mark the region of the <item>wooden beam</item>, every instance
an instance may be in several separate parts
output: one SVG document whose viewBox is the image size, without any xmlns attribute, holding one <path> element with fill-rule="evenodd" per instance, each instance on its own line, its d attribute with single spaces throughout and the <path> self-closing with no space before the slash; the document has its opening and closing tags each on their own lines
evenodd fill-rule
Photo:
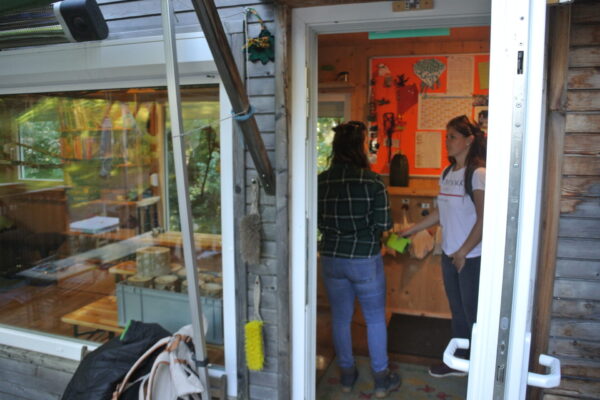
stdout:
<svg viewBox="0 0 600 400">
<path fill-rule="evenodd" d="M 557 253 L 560 210 L 563 153 L 566 121 L 565 112 L 568 66 L 570 26 L 571 22 L 571 6 L 550 8 L 550 33 L 547 42 L 550 46 L 549 62 L 548 93 L 547 102 L 548 106 L 546 138 L 543 196 L 545 205 L 542 211 L 542 228 L 540 241 L 539 256 L 532 327 L 533 333 L 530 364 L 533 371 L 544 374 L 544 368 L 539 365 L 538 360 L 540 354 L 546 353 L 548 349 Z M 543 391 L 538 388 L 530 388 L 530 394 L 529 399 L 540 399 Z"/>
<path fill-rule="evenodd" d="M 229 97 L 235 115 L 249 117 L 242 119 L 236 119 L 242 131 L 247 146 L 255 165 L 265 192 L 270 195 L 275 195 L 275 176 L 255 118 L 251 111 L 249 100 L 239 72 L 238 71 L 218 13 L 213 0 L 191 0 L 212 54 L 220 76 Z"/>
</svg>

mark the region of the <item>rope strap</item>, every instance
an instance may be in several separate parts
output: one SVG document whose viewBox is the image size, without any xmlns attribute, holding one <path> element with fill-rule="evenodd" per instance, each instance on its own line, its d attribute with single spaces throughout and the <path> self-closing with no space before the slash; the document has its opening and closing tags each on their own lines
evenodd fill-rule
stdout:
<svg viewBox="0 0 600 400">
<path fill-rule="evenodd" d="M 239 113 L 235 113 L 234 114 L 233 109 L 231 113 L 233 119 L 239 121 L 245 121 L 252 117 L 254 114 L 254 110 L 251 105 L 249 105 L 247 110 Z"/>
</svg>

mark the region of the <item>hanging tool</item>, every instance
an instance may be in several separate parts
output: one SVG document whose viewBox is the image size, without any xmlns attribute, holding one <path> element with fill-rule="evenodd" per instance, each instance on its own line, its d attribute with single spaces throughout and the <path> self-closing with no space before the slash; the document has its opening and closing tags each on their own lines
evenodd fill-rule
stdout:
<svg viewBox="0 0 600 400">
<path fill-rule="evenodd" d="M 383 114 L 383 121 L 384 131 L 386 134 L 386 145 L 388 149 L 388 165 L 391 161 L 392 136 L 394 131 L 395 125 L 395 116 L 393 112 L 388 112 Z"/>
</svg>

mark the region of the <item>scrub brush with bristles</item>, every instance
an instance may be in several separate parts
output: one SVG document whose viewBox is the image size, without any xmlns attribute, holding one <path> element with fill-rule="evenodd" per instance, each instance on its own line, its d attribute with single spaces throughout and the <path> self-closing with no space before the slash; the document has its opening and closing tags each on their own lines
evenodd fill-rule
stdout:
<svg viewBox="0 0 600 400">
<path fill-rule="evenodd" d="M 254 320 L 247 322 L 245 326 L 245 347 L 246 361 L 248 369 L 255 371 L 259 371 L 263 369 L 264 365 L 264 357 L 263 324 L 259 309 L 260 307 L 260 300 L 261 290 L 260 277 L 256 276 L 253 295 L 254 299 Z"/>
<path fill-rule="evenodd" d="M 241 218 L 240 223 L 240 244 L 241 256 L 244 261 L 249 264 L 260 264 L 261 246 L 261 238 L 262 224 L 260 214 L 258 208 L 258 201 L 259 191 L 258 182 L 253 178 L 250 193 L 250 212 Z"/>
</svg>

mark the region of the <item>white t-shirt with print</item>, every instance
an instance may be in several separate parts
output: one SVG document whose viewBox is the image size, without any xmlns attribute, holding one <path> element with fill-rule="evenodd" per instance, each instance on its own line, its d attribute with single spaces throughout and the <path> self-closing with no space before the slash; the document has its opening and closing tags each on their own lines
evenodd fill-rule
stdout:
<svg viewBox="0 0 600 400">
<path fill-rule="evenodd" d="M 446 255 L 450 255 L 457 251 L 463 244 L 472 230 L 477 218 L 476 213 L 475 206 L 469 195 L 465 192 L 464 181 L 465 167 L 455 171 L 451 170 L 447 173 L 446 177 L 440 176 L 440 193 L 438 197 L 438 202 L 440 221 L 442 228 L 442 249 Z M 485 167 L 475 169 L 472 178 L 472 186 L 473 190 L 485 190 Z M 467 254 L 467 258 L 477 257 L 481 255 L 481 241 Z"/>
</svg>

